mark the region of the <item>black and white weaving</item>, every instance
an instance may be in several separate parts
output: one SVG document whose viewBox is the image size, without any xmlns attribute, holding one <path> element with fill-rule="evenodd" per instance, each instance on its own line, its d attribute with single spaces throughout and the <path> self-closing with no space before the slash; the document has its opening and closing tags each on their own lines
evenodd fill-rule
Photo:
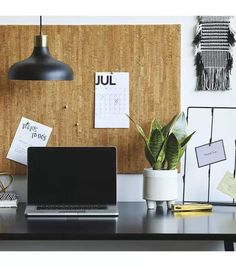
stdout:
<svg viewBox="0 0 236 267">
<path fill-rule="evenodd" d="M 197 77 L 197 83 L 196 90 L 230 90 L 230 75 L 233 64 L 232 50 L 232 46 L 234 46 L 235 41 L 234 34 L 230 26 L 230 16 L 198 16 L 199 23 L 197 27 L 196 35 L 193 42 L 196 47 L 195 61 Z"/>
</svg>

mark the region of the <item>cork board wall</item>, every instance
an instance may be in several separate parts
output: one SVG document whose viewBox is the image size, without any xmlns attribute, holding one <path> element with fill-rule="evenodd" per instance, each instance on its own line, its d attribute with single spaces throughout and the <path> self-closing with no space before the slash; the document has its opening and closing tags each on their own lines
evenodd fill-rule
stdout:
<svg viewBox="0 0 236 267">
<path fill-rule="evenodd" d="M 32 53 L 34 34 L 38 33 L 38 26 L 0 26 L 0 37 L 1 41 L 0 52 L 1 63 L 0 68 L 0 171 L 8 171 L 14 174 L 24 174 L 26 170 L 25 166 L 6 159 L 6 156 L 20 120 L 23 116 L 54 128 L 47 146 L 78 146 L 113 145 L 118 147 L 118 173 L 140 173 L 148 165 L 143 152 L 144 146 L 132 123 L 129 129 L 94 129 L 94 84 L 95 72 L 118 71 L 129 72 L 130 80 L 130 115 L 142 125 L 147 130 L 152 118 L 157 117 L 162 123 L 166 122 L 179 111 L 180 105 L 180 25 L 101 25 L 97 26 L 44 26 L 44 33 L 48 35 L 48 42 L 50 51 L 55 58 L 69 64 L 73 68 L 75 75 L 75 81 L 8 81 L 7 74 L 9 67 L 14 63 L 26 58 Z M 66 104 L 68 108 L 64 108 Z"/>
</svg>

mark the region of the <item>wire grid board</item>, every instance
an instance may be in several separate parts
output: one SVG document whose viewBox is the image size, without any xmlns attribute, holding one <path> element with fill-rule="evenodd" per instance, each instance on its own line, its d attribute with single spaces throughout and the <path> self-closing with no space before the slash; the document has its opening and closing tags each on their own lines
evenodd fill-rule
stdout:
<svg viewBox="0 0 236 267">
<path fill-rule="evenodd" d="M 9 67 L 14 63 L 27 57 L 32 53 L 34 36 L 39 30 L 37 26 L 0 26 L 0 34 L 1 38 L 0 55 L 1 60 L 0 73 L 0 170 L 9 172 L 13 174 L 25 174 L 26 167 L 6 159 L 6 155 L 8 151 L 21 117 L 23 116 L 54 128 L 47 146 L 104 146 L 108 145 L 117 146 L 118 152 L 118 173 L 139 173 L 148 165 L 144 155 L 144 143 L 131 123 L 129 129 L 94 129 L 94 87 L 95 72 L 129 72 L 130 80 L 130 115 L 136 120 L 148 131 L 149 125 L 152 118 L 156 117 L 163 123 L 167 122 L 173 115 L 179 111 L 180 101 L 180 25 L 104 25 L 88 26 L 84 25 L 76 26 L 44 26 L 44 33 L 48 35 L 48 43 L 50 51 L 55 58 L 71 65 L 75 74 L 75 79 L 71 81 L 8 81 L 7 74 Z"/>
</svg>

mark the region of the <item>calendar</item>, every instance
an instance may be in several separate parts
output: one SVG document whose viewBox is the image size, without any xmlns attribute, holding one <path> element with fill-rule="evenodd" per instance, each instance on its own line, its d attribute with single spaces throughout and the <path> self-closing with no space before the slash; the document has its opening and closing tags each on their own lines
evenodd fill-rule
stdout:
<svg viewBox="0 0 236 267">
<path fill-rule="evenodd" d="M 95 77 L 95 128 L 129 128 L 129 119 L 125 114 L 129 115 L 129 72 L 96 72 Z"/>
</svg>

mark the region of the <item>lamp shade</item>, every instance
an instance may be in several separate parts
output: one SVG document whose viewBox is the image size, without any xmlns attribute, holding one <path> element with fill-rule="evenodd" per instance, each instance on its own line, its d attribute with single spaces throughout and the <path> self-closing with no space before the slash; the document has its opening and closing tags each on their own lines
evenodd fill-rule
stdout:
<svg viewBox="0 0 236 267">
<path fill-rule="evenodd" d="M 57 60 L 52 57 L 47 46 L 47 35 L 35 35 L 35 46 L 32 55 L 26 59 L 22 61 L 16 63 L 11 66 L 8 73 L 8 79 L 13 80 L 73 80 L 74 76 L 73 72 L 69 65 Z"/>
</svg>

